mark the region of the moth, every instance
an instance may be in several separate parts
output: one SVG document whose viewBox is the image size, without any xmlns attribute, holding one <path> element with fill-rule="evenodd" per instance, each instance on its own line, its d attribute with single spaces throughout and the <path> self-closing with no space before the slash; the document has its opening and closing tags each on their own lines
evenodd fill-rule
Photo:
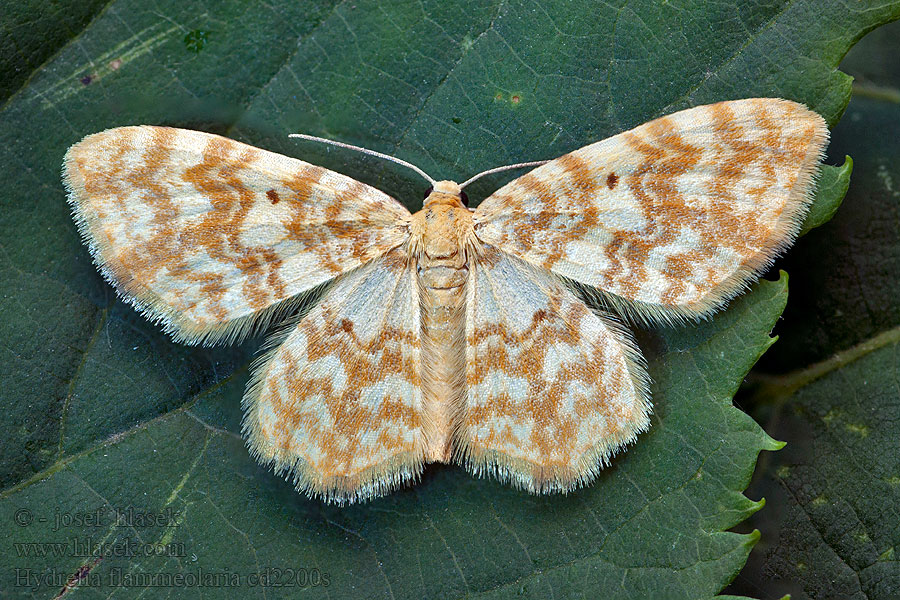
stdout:
<svg viewBox="0 0 900 600">
<path fill-rule="evenodd" d="M 253 456 L 291 479 L 299 491 L 339 504 L 371 499 L 419 477 L 426 462 L 457 463 L 476 475 L 489 475 L 534 493 L 567 492 L 589 483 L 609 460 L 648 427 L 651 408 L 645 362 L 623 322 L 678 323 L 710 315 L 751 283 L 794 240 L 809 206 L 828 131 L 823 118 L 802 105 L 781 99 L 755 98 L 700 106 L 666 116 L 548 161 L 497 190 L 472 211 L 466 205 L 465 184 L 436 180 L 405 161 L 433 185 L 415 215 L 385 193 L 330 170 L 208 133 L 154 126 L 119 127 L 91 135 L 68 149 L 63 176 L 74 218 L 99 270 L 122 297 L 179 341 L 191 344 L 229 343 L 287 317 L 266 353 L 259 358 L 243 401 L 243 431 Z M 593 290 L 602 309 L 590 309 L 574 290 L 577 285 Z M 313 289 L 324 289 L 319 300 L 300 317 L 297 308 Z"/>
</svg>

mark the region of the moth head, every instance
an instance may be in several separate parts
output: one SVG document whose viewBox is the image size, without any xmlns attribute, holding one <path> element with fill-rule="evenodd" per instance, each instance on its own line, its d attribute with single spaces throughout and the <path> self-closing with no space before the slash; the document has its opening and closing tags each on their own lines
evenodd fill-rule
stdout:
<svg viewBox="0 0 900 600">
<path fill-rule="evenodd" d="M 426 191 L 423 208 L 427 208 L 439 205 L 448 205 L 460 208 L 468 208 L 468 197 L 462 190 L 458 183 L 451 181 L 438 181 Z"/>
</svg>

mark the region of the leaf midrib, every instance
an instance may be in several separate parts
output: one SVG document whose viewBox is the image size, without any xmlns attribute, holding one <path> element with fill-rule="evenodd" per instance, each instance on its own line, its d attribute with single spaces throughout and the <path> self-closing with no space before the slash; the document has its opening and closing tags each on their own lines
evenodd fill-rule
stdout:
<svg viewBox="0 0 900 600">
<path fill-rule="evenodd" d="M 753 374 L 749 379 L 758 386 L 752 397 L 752 404 L 782 404 L 796 392 L 831 373 L 847 366 L 882 348 L 894 344 L 900 343 L 900 325 L 884 331 L 849 348 L 836 353 L 831 357 L 808 366 L 781 375 Z"/>
</svg>

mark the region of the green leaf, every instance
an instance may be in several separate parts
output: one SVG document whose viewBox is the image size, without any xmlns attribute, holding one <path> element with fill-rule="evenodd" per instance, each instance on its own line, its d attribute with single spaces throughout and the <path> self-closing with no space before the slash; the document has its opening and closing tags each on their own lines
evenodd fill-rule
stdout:
<svg viewBox="0 0 900 600">
<path fill-rule="evenodd" d="M 858 78 L 844 119 L 834 128 L 831 155 L 853 154 L 857 167 L 844 205 L 831 222 L 802 239 L 784 263 L 792 275 L 792 296 L 783 322 L 778 328 L 781 340 L 764 359 L 755 377 L 754 414 L 776 438 L 789 442 L 785 450 L 760 463 L 750 497 L 766 495 L 770 506 L 753 516 L 752 525 L 763 531 L 763 542 L 732 589 L 743 594 L 764 588 L 769 594 L 791 593 L 793 598 L 853 598 L 892 599 L 900 596 L 900 407 L 900 255 L 900 140 L 896 134 L 900 117 L 900 67 L 896 60 L 900 24 L 892 24 L 871 34 L 850 53 L 842 66 Z"/>
<path fill-rule="evenodd" d="M 47 2 L 43 0 L 24 0 L 16 2 L 5 2 L 0 5 L 0 21 L 2 28 L 0 39 L 0 101 L 6 101 L 27 79 L 35 70 L 79 33 L 102 8 L 103 0 L 85 0 L 67 3 L 64 7 L 55 2 Z"/>
<path fill-rule="evenodd" d="M 198 349 L 177 345 L 119 301 L 98 275 L 70 220 L 58 174 L 65 149 L 86 134 L 117 125 L 152 123 L 212 130 L 333 169 L 375 185 L 417 209 L 424 184 L 404 169 L 357 155 L 287 140 L 287 132 L 302 131 L 358 143 L 411 160 L 437 177 L 460 178 L 491 166 L 554 156 L 689 105 L 747 96 L 779 96 L 805 102 L 835 124 L 849 96 L 849 79 L 834 66 L 863 33 L 900 14 L 900 3 L 888 0 L 860 5 L 810 0 L 726 3 L 635 1 L 610 4 L 431 0 L 405 4 L 271 1 L 266 3 L 114 0 L 98 11 L 62 14 L 37 3 L 32 26 L 0 31 L 0 49 L 36 41 L 31 35 L 59 23 L 89 23 L 40 56 L 46 62 L 20 79 L 0 112 L 0 171 L 6 184 L 0 199 L 0 335 L 3 339 L 0 520 L 4 534 L 0 588 L 11 597 L 74 594 L 231 596 L 432 597 L 535 597 L 690 598 L 715 596 L 739 571 L 758 535 L 725 531 L 762 506 L 742 496 L 759 451 L 779 446 L 730 402 L 735 389 L 771 341 L 768 334 L 786 302 L 786 278 L 759 284 L 710 322 L 640 334 L 653 382 L 653 428 L 586 489 L 566 496 L 534 497 L 450 467 L 431 467 L 419 484 L 369 504 L 340 509 L 308 500 L 251 460 L 239 435 L 240 399 L 259 338 L 234 349 Z M 835 183 L 818 195 L 816 214 L 833 209 L 847 176 L 829 170 Z M 478 181 L 470 197 L 484 196 L 516 174 L 508 173 Z M 261 571 L 269 585 L 252 586 L 248 578 Z M 117 509 L 127 515 L 118 527 L 111 517 Z"/>
<path fill-rule="evenodd" d="M 805 220 L 800 232 L 801 237 L 813 229 L 830 221 L 842 202 L 849 186 L 853 163 L 852 159 L 848 154 L 842 167 L 835 167 L 828 165 L 822 167 L 817 183 L 816 198 Z"/>
</svg>

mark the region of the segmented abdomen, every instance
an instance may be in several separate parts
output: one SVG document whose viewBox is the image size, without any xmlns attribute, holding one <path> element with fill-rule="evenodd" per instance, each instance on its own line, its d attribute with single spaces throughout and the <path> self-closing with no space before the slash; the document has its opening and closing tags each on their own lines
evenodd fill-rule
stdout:
<svg viewBox="0 0 900 600">
<path fill-rule="evenodd" d="M 419 264 L 418 269 L 419 297 L 421 310 L 422 370 L 421 375 L 425 420 L 425 433 L 428 445 L 426 456 L 427 462 L 449 462 L 452 454 L 453 433 L 456 429 L 454 423 L 458 420 L 465 396 L 465 310 L 468 267 L 454 268 L 439 264 Z"/>
</svg>

